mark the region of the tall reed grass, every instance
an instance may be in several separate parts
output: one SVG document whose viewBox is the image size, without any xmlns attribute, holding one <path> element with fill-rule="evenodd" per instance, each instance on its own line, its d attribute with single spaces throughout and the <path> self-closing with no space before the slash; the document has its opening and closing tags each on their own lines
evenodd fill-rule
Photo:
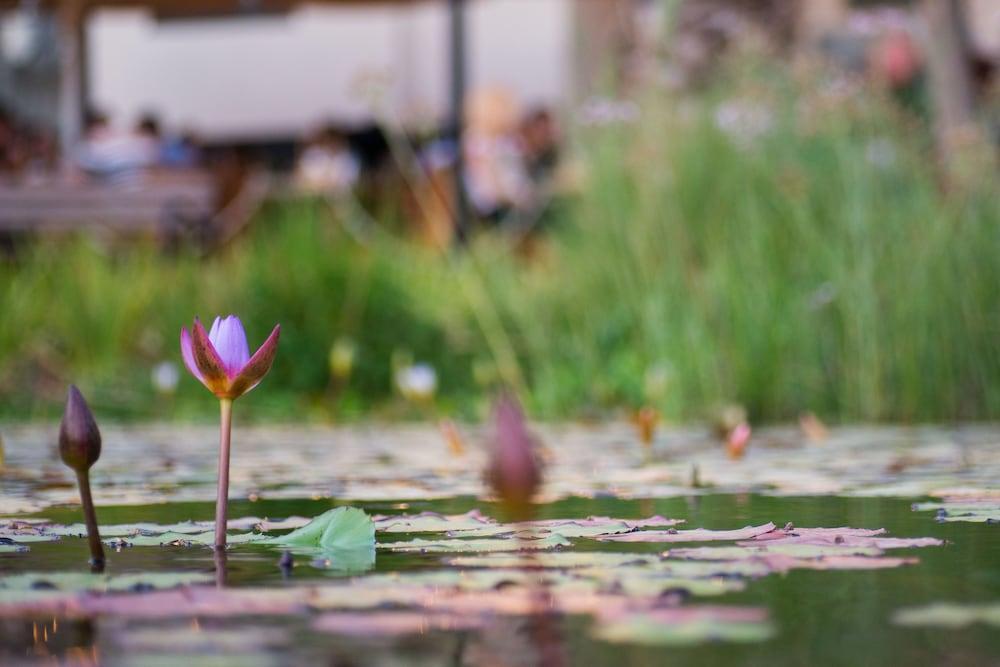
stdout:
<svg viewBox="0 0 1000 667">
<path fill-rule="evenodd" d="M 440 379 L 439 411 L 477 415 L 493 387 L 517 377 L 536 416 L 562 418 L 654 404 L 673 419 L 699 419 L 715 406 L 741 402 L 756 419 L 785 420 L 807 410 L 838 420 L 905 420 L 996 419 L 1000 414 L 1000 208 L 994 174 L 983 174 L 983 185 L 949 193 L 939 183 L 923 126 L 864 89 L 849 95 L 751 76 L 698 100 L 652 96 L 643 100 L 636 120 L 578 129 L 572 151 L 586 174 L 580 191 L 566 202 L 527 260 L 500 238 L 487 235 L 450 258 L 385 233 L 358 243 L 325 208 L 310 202 L 273 205 L 246 238 L 207 260 L 85 239 L 31 244 L 0 266 L 0 415 L 21 418 L 52 414 L 71 379 L 90 389 L 97 406 L 125 417 L 191 417 L 213 410 L 185 373 L 176 396 L 156 395 L 148 376 L 164 358 L 178 363 L 177 332 L 192 316 L 234 312 L 246 318 L 253 345 L 279 320 L 283 326 L 281 349 L 266 390 L 250 394 L 254 415 L 296 420 L 342 415 L 396 415 L 392 360 L 405 357 L 434 364 Z M 356 365 L 346 388 L 332 389 L 327 358 L 333 342 L 346 337 L 358 346 Z"/>
</svg>

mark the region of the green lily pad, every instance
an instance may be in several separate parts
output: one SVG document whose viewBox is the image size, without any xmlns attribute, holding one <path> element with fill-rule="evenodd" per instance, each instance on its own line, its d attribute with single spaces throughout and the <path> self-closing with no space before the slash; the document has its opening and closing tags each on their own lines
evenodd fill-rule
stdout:
<svg viewBox="0 0 1000 667">
<path fill-rule="evenodd" d="M 606 642 L 657 645 L 691 645 L 708 642 L 755 642 L 764 641 L 774 636 L 776 630 L 768 619 L 766 609 L 745 607 L 681 607 L 674 609 L 661 609 L 625 615 L 600 622 L 594 632 L 595 637 Z"/>
<path fill-rule="evenodd" d="M 899 625 L 917 627 L 929 626 L 934 627 L 960 628 L 979 623 L 1000 627 L 1000 603 L 974 605 L 974 604 L 937 603 L 926 606 L 900 609 L 893 616 L 893 622 Z"/>
<path fill-rule="evenodd" d="M 125 538 L 114 538 L 104 542 L 114 547 L 133 546 L 213 546 L 215 541 L 215 531 L 199 533 L 180 533 L 168 532 L 160 534 L 138 535 Z M 227 534 L 227 544 L 267 543 L 271 537 L 257 533 Z"/>
<path fill-rule="evenodd" d="M 568 538 L 593 537 L 623 533 L 627 533 L 633 529 L 629 524 L 623 521 L 611 521 L 599 524 L 587 524 L 582 522 L 566 521 L 541 524 L 530 522 L 515 524 L 498 524 L 478 529 L 449 532 L 450 537 L 492 537 L 503 536 L 513 538 L 531 539 L 551 535 L 559 535 Z"/>
<path fill-rule="evenodd" d="M 561 535 L 554 534 L 538 539 L 452 539 L 432 540 L 418 539 L 401 542 L 381 543 L 377 547 L 399 551 L 415 551 L 431 553 L 436 552 L 496 552 L 541 550 L 557 548 L 572 545 L 569 540 Z"/>
<path fill-rule="evenodd" d="M 597 567 L 614 568 L 626 565 L 651 564 L 660 560 L 658 555 L 606 552 L 553 551 L 530 554 L 530 561 L 524 555 L 501 553 L 467 556 L 450 557 L 445 560 L 446 564 L 462 567 L 497 568 L 522 568 L 526 567 L 545 568 L 582 568 Z"/>
<path fill-rule="evenodd" d="M 478 617 L 455 613 L 440 612 L 430 613 L 418 611 L 386 611 L 365 613 L 351 612 L 328 612 L 317 617 L 312 626 L 315 630 L 334 634 L 376 636 L 380 637 L 416 634 L 424 634 L 429 631 L 452 631 L 477 629 L 486 626 L 486 619 Z"/>
<path fill-rule="evenodd" d="M 687 542 L 744 540 L 769 533 L 775 530 L 776 526 L 772 522 L 759 526 L 749 526 L 734 530 L 711 530 L 703 529 L 660 531 L 640 531 L 619 535 L 607 535 L 597 538 L 603 541 L 630 542 Z"/>
<path fill-rule="evenodd" d="M 0 578 L 0 603 L 22 603 L 85 591 L 106 593 L 110 592 L 143 591 L 166 589 L 187 585 L 211 583 L 215 579 L 210 574 L 191 572 L 155 572 L 117 575 L 68 572 L 29 572 Z"/>
<path fill-rule="evenodd" d="M 373 547 L 375 543 L 375 525 L 371 518 L 362 510 L 351 507 L 339 507 L 328 511 L 315 518 L 308 524 L 285 535 L 267 539 L 266 543 L 299 547 L 314 547 L 326 550 L 333 549 L 348 550 Z"/>
<path fill-rule="evenodd" d="M 916 503 L 911 508 L 916 511 L 936 511 L 936 521 L 945 522 L 1000 523 L 1000 501 L 988 499 L 986 500 L 964 500 L 937 502 Z"/>
<path fill-rule="evenodd" d="M 375 518 L 375 527 L 377 532 L 396 533 L 407 533 L 469 531 L 491 527 L 496 524 L 494 520 L 484 516 L 474 509 L 466 514 L 454 515 L 443 515 L 432 512 L 426 512 L 414 515 L 400 515 Z"/>
</svg>

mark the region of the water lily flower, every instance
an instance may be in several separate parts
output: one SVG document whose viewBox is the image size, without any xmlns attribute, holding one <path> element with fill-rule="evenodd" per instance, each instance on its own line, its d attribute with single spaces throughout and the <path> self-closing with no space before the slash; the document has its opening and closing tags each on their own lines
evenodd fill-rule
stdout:
<svg viewBox="0 0 1000 667">
<path fill-rule="evenodd" d="M 433 398 L 437 389 L 437 374 L 433 366 L 425 363 L 418 363 L 397 369 L 395 380 L 400 393 L 408 400 L 418 402 L 427 401 Z"/>
<path fill-rule="evenodd" d="M 269 370 L 275 356 L 280 332 L 280 325 L 276 325 L 270 335 L 251 358 L 245 332 L 239 317 L 231 315 L 225 318 L 216 317 L 210 331 L 206 332 L 200 321 L 196 319 L 190 332 L 184 327 L 181 331 L 181 349 L 184 362 L 190 372 L 220 399 L 236 399 L 255 387 Z"/>
<path fill-rule="evenodd" d="M 244 328 L 238 317 L 231 315 L 225 318 L 217 317 L 208 333 L 196 318 L 190 332 L 182 327 L 180 339 L 182 356 L 189 371 L 220 399 L 220 442 L 215 530 L 215 550 L 225 550 L 226 540 L 232 414 L 232 402 L 258 385 L 272 364 L 276 354 L 281 325 L 276 325 L 268 338 L 251 358 Z"/>
</svg>

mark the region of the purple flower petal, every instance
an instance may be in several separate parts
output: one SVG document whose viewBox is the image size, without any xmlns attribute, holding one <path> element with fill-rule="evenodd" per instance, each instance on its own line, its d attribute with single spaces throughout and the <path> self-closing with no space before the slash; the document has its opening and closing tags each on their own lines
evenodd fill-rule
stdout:
<svg viewBox="0 0 1000 667">
<path fill-rule="evenodd" d="M 276 325 L 269 336 L 252 357 L 243 367 L 239 374 L 232 382 L 231 391 L 235 396 L 239 396 L 251 390 L 259 383 L 269 370 L 276 354 L 280 332 L 280 325 Z"/>
<path fill-rule="evenodd" d="M 192 347 L 192 341 L 190 332 L 186 328 L 182 328 L 180 338 L 180 344 L 183 360 L 185 365 L 191 374 L 204 384 L 205 383 L 204 376 L 198 368 L 195 362 L 194 353 Z"/>
<path fill-rule="evenodd" d="M 201 379 L 208 389 L 221 398 L 231 398 L 230 393 L 231 380 L 222 361 L 219 356 L 201 322 L 196 319 L 192 331 L 192 349 L 195 365 L 202 375 Z"/>
<path fill-rule="evenodd" d="M 230 379 L 235 378 L 249 361 L 250 357 L 246 335 L 242 324 L 238 317 L 231 315 L 223 319 L 216 318 L 208 337 L 216 351 Z"/>
</svg>

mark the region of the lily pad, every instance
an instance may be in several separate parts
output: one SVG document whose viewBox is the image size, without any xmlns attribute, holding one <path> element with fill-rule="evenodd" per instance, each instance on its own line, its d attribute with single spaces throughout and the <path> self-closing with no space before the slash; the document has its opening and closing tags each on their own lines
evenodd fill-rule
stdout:
<svg viewBox="0 0 1000 667">
<path fill-rule="evenodd" d="M 300 547 L 314 547 L 325 550 L 349 550 L 373 548 L 375 543 L 375 527 L 371 518 L 362 510 L 351 507 L 337 507 L 315 518 L 308 524 L 288 534 L 268 539 L 266 543 Z"/>
<path fill-rule="evenodd" d="M 710 530 L 702 529 L 663 531 L 640 531 L 619 535 L 600 536 L 596 538 L 605 541 L 630 542 L 686 542 L 742 540 L 769 533 L 775 529 L 775 524 L 768 523 L 760 526 L 749 526 L 735 530 Z"/>
<path fill-rule="evenodd" d="M 660 609 L 608 619 L 599 623 L 594 632 L 595 638 L 614 643 L 629 643 L 655 645 L 690 645 L 708 642 L 756 642 L 768 640 L 776 633 L 765 608 L 712 606 L 708 607 L 682 607 L 674 609 Z"/>
<path fill-rule="evenodd" d="M 545 568 L 584 568 L 595 567 L 614 568 L 626 565 L 651 564 L 661 560 L 657 555 L 606 552 L 556 551 L 535 553 L 531 554 L 529 562 L 524 555 L 505 553 L 487 554 L 483 555 L 451 557 L 444 560 L 447 564 L 462 567 L 502 568 L 522 568 L 526 567 Z"/>
<path fill-rule="evenodd" d="M 973 500 L 961 499 L 941 502 L 917 503 L 911 507 L 916 511 L 936 511 L 935 519 L 940 522 L 951 522 L 1000 523 L 1000 501 L 989 499 L 977 499 Z"/>
<path fill-rule="evenodd" d="M 476 509 L 465 514 L 455 515 L 443 515 L 432 512 L 426 512 L 414 515 L 400 515 L 375 518 L 375 527 L 377 532 L 398 533 L 442 532 L 457 531 L 468 531 L 485 528 L 494 525 L 495 521 L 480 514 Z"/>
<path fill-rule="evenodd" d="M 380 543 L 377 547 L 399 551 L 416 551 L 430 553 L 439 552 L 443 553 L 452 552 L 497 552 L 542 550 L 570 546 L 571 542 L 561 535 L 554 534 L 538 539 L 457 539 L 450 539 L 432 540 L 418 539 L 402 542 Z"/>
<path fill-rule="evenodd" d="M 830 556 L 880 556 L 884 552 L 877 547 L 863 546 L 857 547 L 837 545 L 776 544 L 765 546 L 737 546 L 703 547 L 671 549 L 667 554 L 673 558 L 704 560 L 739 560 L 776 555 L 786 556 L 800 559 L 819 558 Z"/>
<path fill-rule="evenodd" d="M 498 524 L 478 529 L 449 532 L 448 536 L 459 537 L 489 537 L 502 536 L 516 538 L 529 539 L 553 535 L 560 535 L 567 538 L 592 537 L 630 532 L 634 529 L 626 521 L 611 521 L 596 523 L 589 523 L 570 521 L 554 522 L 528 522 L 513 524 Z"/>
<path fill-rule="evenodd" d="M 185 585 L 210 583 L 215 579 L 209 574 L 193 572 L 157 572 L 117 575 L 65 572 L 30 572 L 0 578 L 0 604 L 27 603 L 41 599 L 65 597 L 66 593 L 78 593 L 83 591 L 100 593 L 130 591 L 141 592 L 159 589 L 167 589 Z"/>
<path fill-rule="evenodd" d="M 915 627 L 933 627 L 960 628 L 979 623 L 991 626 L 1000 627 L 1000 603 L 974 605 L 974 604 L 937 603 L 926 606 L 900 609 L 893 616 L 893 622 L 899 625 Z"/>
<path fill-rule="evenodd" d="M 430 631 L 451 631 L 477 629 L 485 625 L 486 619 L 469 615 L 440 612 L 430 613 L 414 611 L 390 611 L 368 613 L 346 612 L 331 612 L 320 615 L 312 624 L 313 629 L 323 632 L 345 635 L 390 636 L 413 634 L 424 634 Z"/>
</svg>

